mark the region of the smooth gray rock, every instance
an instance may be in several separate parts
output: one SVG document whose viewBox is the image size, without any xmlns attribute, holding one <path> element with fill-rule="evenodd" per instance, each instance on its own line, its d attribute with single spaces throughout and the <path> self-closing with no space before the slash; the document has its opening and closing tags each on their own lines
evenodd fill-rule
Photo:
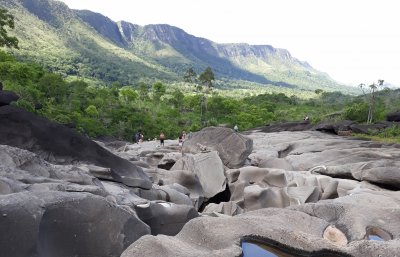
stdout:
<svg viewBox="0 0 400 257">
<path fill-rule="evenodd" d="M 195 173 L 191 171 L 187 170 L 171 170 L 155 169 L 157 170 L 147 171 L 150 177 L 154 178 L 154 183 L 160 185 L 175 185 L 177 184 L 184 188 L 188 191 L 189 195 L 188 195 L 192 202 L 194 207 L 198 210 L 203 202 L 205 197 L 204 196 L 204 191 L 199 179 Z"/>
<path fill-rule="evenodd" d="M 304 172 L 299 172 L 287 171 L 280 169 L 263 168 L 253 167 L 242 167 L 244 168 L 227 170 L 226 173 L 231 193 L 230 201 L 234 202 L 247 211 L 252 210 L 269 207 L 276 207 L 281 208 L 293 205 L 303 204 L 307 202 L 316 202 L 322 199 L 338 198 L 338 189 L 339 181 L 331 178 L 327 176 L 315 175 Z M 353 189 L 358 185 L 354 185 L 351 189 L 347 187 L 347 191 Z"/>
<path fill-rule="evenodd" d="M 353 253 L 353 247 L 339 247 L 332 242 L 323 238 L 323 233 L 330 224 L 326 221 L 301 212 L 284 209 L 280 209 L 268 208 L 239 215 L 232 217 L 220 216 L 222 217 L 203 217 L 194 219 L 187 223 L 179 234 L 173 237 L 161 236 L 145 236 L 133 243 L 120 257 L 153 256 L 161 257 L 216 256 L 224 257 L 241 256 L 242 252 L 240 245 L 240 240 L 244 238 L 257 238 L 269 243 L 284 246 L 290 245 L 296 254 L 296 249 L 316 253 L 321 252 L 320 256 L 350 256 L 345 253 Z M 385 252 L 395 254 L 394 250 L 392 249 Z M 376 256 L 374 252 L 364 256 Z M 330 255 L 330 253 L 338 253 L 335 255 Z"/>
<path fill-rule="evenodd" d="M 142 236 L 149 233 L 149 227 L 134 216 L 118 206 L 108 203 L 104 198 L 85 193 L 65 193 L 52 191 L 54 192 L 36 193 L 26 192 L 0 196 L 0 226 L 2 230 L 0 238 L 1 255 L 9 257 L 34 256 L 52 257 L 57 256 L 119 256 L 126 247 Z"/>
<path fill-rule="evenodd" d="M 261 134 L 260 132 L 247 135 L 254 140 L 254 153 L 269 151 L 276 152 L 279 158 L 285 160 L 281 162 L 290 164 L 294 171 L 310 171 L 317 173 L 339 178 L 352 179 L 371 182 L 394 188 L 400 188 L 400 179 L 399 174 L 400 164 L 399 160 L 400 152 L 395 145 L 358 140 L 331 135 L 314 131 L 305 131 L 301 132 L 285 132 Z M 277 163 L 282 167 L 282 163 Z"/>
<path fill-rule="evenodd" d="M 180 205 L 166 202 L 156 201 L 152 201 L 146 204 L 136 205 L 135 208 L 137 214 L 140 219 L 151 227 L 151 234 L 154 235 L 162 234 L 167 235 L 176 235 L 188 221 L 194 218 L 198 217 L 198 213 L 192 206 L 184 205 Z"/>
<path fill-rule="evenodd" d="M 374 191 L 368 190 L 359 190 L 350 195 L 331 200 L 320 201 L 316 203 L 312 203 L 298 206 L 291 206 L 290 209 L 301 211 L 325 220 L 342 230 L 350 241 L 362 240 L 366 238 L 367 227 L 376 227 L 388 232 L 394 239 L 400 239 L 400 224 L 398 218 L 400 214 L 400 192 L 380 191 Z"/>
</svg>

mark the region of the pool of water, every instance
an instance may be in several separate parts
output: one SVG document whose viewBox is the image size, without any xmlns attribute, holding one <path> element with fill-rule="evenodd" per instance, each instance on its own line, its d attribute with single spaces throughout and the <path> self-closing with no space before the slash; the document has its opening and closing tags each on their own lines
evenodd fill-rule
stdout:
<svg viewBox="0 0 400 257">
<path fill-rule="evenodd" d="M 392 239 L 392 235 L 388 232 L 380 228 L 376 227 L 368 227 L 366 230 L 366 238 L 367 240 L 380 241 L 387 241 Z"/>
<path fill-rule="evenodd" d="M 368 235 L 368 240 L 379 241 L 386 241 L 380 237 L 376 235 Z"/>
<path fill-rule="evenodd" d="M 255 243 L 246 242 L 242 242 L 243 257 L 295 257 L 294 255 L 290 255 L 268 246 Z"/>
</svg>

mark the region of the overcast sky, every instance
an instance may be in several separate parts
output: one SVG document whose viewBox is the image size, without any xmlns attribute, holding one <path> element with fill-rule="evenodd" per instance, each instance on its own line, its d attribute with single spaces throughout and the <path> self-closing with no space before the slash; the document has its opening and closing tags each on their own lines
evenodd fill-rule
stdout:
<svg viewBox="0 0 400 257">
<path fill-rule="evenodd" d="M 248 0 L 244 1 L 236 0 L 204 0 L 198 1 L 186 0 L 63 0 L 71 9 L 86 9 L 101 13 L 115 21 L 124 20 L 138 25 L 155 24 L 169 24 L 181 28 L 187 32 L 198 37 L 203 37 L 219 43 L 236 43 L 243 42 L 253 44 L 266 44 L 289 50 L 293 56 L 303 61 L 307 61 L 316 69 L 326 72 L 337 81 L 354 85 L 371 83 L 380 79 L 400 86 L 400 10 L 398 1 L 394 0 Z"/>
</svg>

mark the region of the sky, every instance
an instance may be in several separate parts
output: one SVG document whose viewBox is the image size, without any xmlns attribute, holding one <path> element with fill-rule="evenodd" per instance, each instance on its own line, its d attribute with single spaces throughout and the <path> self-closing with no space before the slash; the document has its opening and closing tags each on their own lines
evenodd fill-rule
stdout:
<svg viewBox="0 0 400 257">
<path fill-rule="evenodd" d="M 186 0 L 63 0 L 71 9 L 85 9 L 100 13 L 115 21 L 124 20 L 138 25 L 157 24 L 167 24 L 178 27 L 197 37 L 203 37 L 218 43 L 246 43 L 260 45 L 270 45 L 274 47 L 287 49 L 295 57 L 308 63 L 318 70 L 328 73 L 333 79 L 349 85 L 370 84 L 382 78 L 387 82 L 400 86 L 400 26 L 399 3 L 395 0 L 235 0 L 204 0 L 198 1 Z"/>
</svg>

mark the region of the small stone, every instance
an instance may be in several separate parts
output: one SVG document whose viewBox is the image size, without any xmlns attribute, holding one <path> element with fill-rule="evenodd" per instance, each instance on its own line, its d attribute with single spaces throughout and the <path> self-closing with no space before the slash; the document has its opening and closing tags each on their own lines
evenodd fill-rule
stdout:
<svg viewBox="0 0 400 257">
<path fill-rule="evenodd" d="M 348 241 L 344 233 L 338 229 L 332 226 L 328 226 L 325 230 L 323 236 L 323 238 L 328 240 L 334 244 L 338 246 L 343 246 L 347 245 Z"/>
</svg>

